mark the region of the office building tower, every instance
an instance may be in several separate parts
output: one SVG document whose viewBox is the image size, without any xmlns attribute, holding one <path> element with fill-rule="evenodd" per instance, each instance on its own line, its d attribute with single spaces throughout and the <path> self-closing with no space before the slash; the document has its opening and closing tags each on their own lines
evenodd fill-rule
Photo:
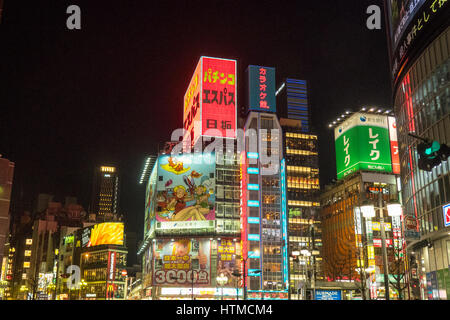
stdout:
<svg viewBox="0 0 450 320">
<path fill-rule="evenodd" d="M 281 117 L 300 120 L 301 124 L 300 128 L 301 132 L 309 133 L 311 129 L 310 126 L 310 115 L 307 90 L 307 82 L 308 81 L 290 78 L 286 78 L 279 87 L 276 93 L 279 109 L 278 113 Z"/>
<path fill-rule="evenodd" d="M 95 169 L 91 206 L 90 210 L 100 218 L 106 219 L 110 219 L 119 212 L 119 175 L 117 167 L 111 166 L 102 166 Z"/>
<path fill-rule="evenodd" d="M 4 246 L 8 239 L 9 234 L 10 216 L 10 202 L 13 179 L 14 168 L 15 164 L 7 159 L 1 158 L 0 154 L 0 271 L 4 261 Z"/>
</svg>

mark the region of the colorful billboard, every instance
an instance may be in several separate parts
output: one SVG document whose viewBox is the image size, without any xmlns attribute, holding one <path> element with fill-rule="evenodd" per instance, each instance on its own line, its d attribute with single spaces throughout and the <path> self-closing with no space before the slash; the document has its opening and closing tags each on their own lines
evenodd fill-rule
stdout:
<svg viewBox="0 0 450 320">
<path fill-rule="evenodd" d="M 352 173 L 360 170 L 384 172 L 392 172 L 391 156 L 387 117 L 381 115 L 361 113 L 355 113 L 342 123 L 335 128 L 336 165 L 337 167 L 337 178 L 341 179 Z"/>
<path fill-rule="evenodd" d="M 195 143 L 202 131 L 198 128 L 201 123 L 201 93 L 202 81 L 201 77 L 202 63 L 202 58 L 200 58 L 189 85 L 184 96 L 184 103 L 183 124 L 184 128 L 190 133 L 191 137 L 191 141 Z"/>
<path fill-rule="evenodd" d="M 196 228 L 214 227 L 214 223 L 209 223 L 215 219 L 215 153 L 206 153 L 204 154 L 183 154 L 178 156 L 164 155 L 160 156 L 158 160 L 158 170 L 156 186 L 156 208 L 155 217 L 157 222 L 156 229 L 180 229 L 185 228 L 189 229 Z"/>
<path fill-rule="evenodd" d="M 236 113 L 237 99 L 237 64 L 236 60 L 207 57 L 201 57 L 198 63 L 195 71 L 184 97 L 184 113 L 183 120 L 184 128 L 190 133 L 192 145 L 195 144 L 199 136 L 236 138 L 235 131 L 237 127 L 237 117 Z"/>
<path fill-rule="evenodd" d="M 206 286 L 211 284 L 211 264 L 210 260 L 211 254 L 211 243 L 209 239 L 181 239 L 173 240 L 165 239 L 154 242 L 154 266 L 153 285 L 160 286 Z"/>
<path fill-rule="evenodd" d="M 247 70 L 248 78 L 248 84 L 249 110 L 257 111 L 270 112 L 276 112 L 276 99 L 275 92 L 276 94 L 275 81 L 275 68 L 259 66 L 250 65 Z"/>
<path fill-rule="evenodd" d="M 219 276 L 226 276 L 228 280 L 224 285 L 220 284 L 221 287 L 236 287 L 236 278 L 233 274 L 233 272 L 236 268 L 236 256 L 240 256 L 240 244 L 232 239 L 222 239 L 218 241 L 217 250 L 217 270 L 216 274 Z"/>
<path fill-rule="evenodd" d="M 447 204 L 442 207 L 443 209 L 444 225 L 445 227 L 449 227 L 450 225 L 450 203 L 448 204 Z"/>
<path fill-rule="evenodd" d="M 101 245 L 124 245 L 124 239 L 123 235 L 124 231 L 124 223 L 117 223 L 109 222 L 107 223 L 102 223 L 82 229 L 82 247 L 91 247 Z"/>
<path fill-rule="evenodd" d="M 388 117 L 389 131 L 390 144 L 392 161 L 392 173 L 396 174 L 400 174 L 400 162 L 398 146 L 397 130 L 395 117 Z"/>
</svg>

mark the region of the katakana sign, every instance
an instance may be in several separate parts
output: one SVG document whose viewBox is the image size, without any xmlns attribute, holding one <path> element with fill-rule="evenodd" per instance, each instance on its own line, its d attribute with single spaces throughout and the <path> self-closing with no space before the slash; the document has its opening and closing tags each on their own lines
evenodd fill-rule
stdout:
<svg viewBox="0 0 450 320">
<path fill-rule="evenodd" d="M 266 67 L 260 66 L 250 65 L 247 70 L 248 76 L 248 80 L 249 110 L 259 111 L 266 112 L 276 112 L 275 79 L 275 68 Z"/>
<path fill-rule="evenodd" d="M 385 172 L 392 172 L 390 144 L 387 118 L 386 116 L 362 113 L 354 113 L 351 117 L 335 128 L 336 165 L 337 167 L 337 178 L 341 179 L 350 174 L 359 170 Z"/>
</svg>

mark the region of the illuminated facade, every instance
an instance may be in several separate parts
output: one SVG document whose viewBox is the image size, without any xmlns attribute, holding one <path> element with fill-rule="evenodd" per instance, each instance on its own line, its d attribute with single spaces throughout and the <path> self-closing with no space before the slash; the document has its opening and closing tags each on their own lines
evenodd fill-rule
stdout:
<svg viewBox="0 0 450 320">
<path fill-rule="evenodd" d="M 359 208 L 367 201 L 374 203 L 378 202 L 379 193 L 382 192 L 383 201 L 388 202 L 398 201 L 399 193 L 395 176 L 390 174 L 359 172 L 333 185 L 326 186 L 320 198 L 322 208 L 320 215 L 322 223 L 322 246 L 323 267 L 325 276 L 328 281 L 353 281 L 358 289 L 365 289 L 365 299 L 371 299 L 384 298 L 384 273 L 381 243 L 380 220 L 379 215 L 372 218 L 364 218 Z M 386 236 L 386 245 L 389 264 L 389 281 L 396 283 L 399 275 L 405 271 L 404 244 L 401 231 L 403 222 L 401 217 L 389 217 L 386 208 L 383 213 Z M 391 283 L 390 292 L 390 298 L 395 299 L 399 297 L 399 293 Z M 403 288 L 403 298 L 406 294 L 405 278 L 402 278 L 399 286 Z M 359 284 L 367 278 L 369 286 L 365 287 Z M 401 259 L 396 259 L 394 255 L 400 255 Z M 359 271 L 358 267 L 365 271 Z"/>
<path fill-rule="evenodd" d="M 91 208 L 90 207 L 91 212 L 106 220 L 110 219 L 119 212 L 119 174 L 117 168 L 113 166 L 102 166 L 95 169 L 94 178 L 92 197 Z"/>
<path fill-rule="evenodd" d="M 3 263 L 4 251 L 4 246 L 8 239 L 9 232 L 10 218 L 9 210 L 10 206 L 10 200 L 12 187 L 14 168 L 14 163 L 0 156 L 0 271 Z"/>
<path fill-rule="evenodd" d="M 295 119 L 301 121 L 300 131 L 304 133 L 308 133 L 311 131 L 309 110 L 307 92 L 307 82 L 304 80 L 290 78 L 286 78 L 276 92 L 276 94 L 279 106 L 281 106 L 280 111 L 282 116 L 291 119 Z"/>
<path fill-rule="evenodd" d="M 318 146 L 317 134 L 305 133 L 301 129 L 301 120 L 280 118 L 280 123 L 283 130 L 283 141 L 287 170 L 287 202 L 289 246 L 290 264 L 290 299 L 306 299 L 306 291 L 300 290 L 305 282 L 307 290 L 314 286 L 314 281 L 320 281 L 324 279 L 322 269 L 322 259 L 320 255 L 321 247 L 321 225 L 319 217 L 320 206 L 318 197 L 320 188 L 319 181 Z M 306 255 L 298 254 L 307 249 L 311 254 Z"/>
<path fill-rule="evenodd" d="M 248 299 L 288 299 L 288 273 L 287 244 L 286 185 L 285 163 L 282 157 L 282 151 L 281 128 L 276 114 L 257 112 L 249 112 L 244 128 L 245 133 L 245 150 L 241 156 L 241 222 L 242 226 L 241 235 L 244 266 Z"/>
<path fill-rule="evenodd" d="M 429 172 L 419 169 L 417 146 L 421 141 L 407 135 L 409 133 L 450 145 L 450 79 L 449 75 L 450 65 L 450 13 L 448 1 L 427 1 L 416 1 L 409 6 L 409 10 L 401 10 L 397 3 L 387 1 L 389 34 L 388 44 L 390 49 L 394 111 L 397 118 L 401 172 L 402 195 L 407 217 L 415 223 L 414 237 L 408 237 L 408 249 L 411 256 L 411 273 L 413 293 L 416 298 L 431 300 L 445 300 L 450 298 L 450 228 L 444 223 L 450 214 L 446 208 L 450 201 L 450 160 L 444 161 Z"/>
</svg>

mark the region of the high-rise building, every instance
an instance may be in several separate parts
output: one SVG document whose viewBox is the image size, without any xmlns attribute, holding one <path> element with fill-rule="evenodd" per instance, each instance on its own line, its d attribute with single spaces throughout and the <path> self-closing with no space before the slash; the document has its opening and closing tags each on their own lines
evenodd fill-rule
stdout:
<svg viewBox="0 0 450 320">
<path fill-rule="evenodd" d="M 276 93 L 279 109 L 280 109 L 278 113 L 281 117 L 300 120 L 301 124 L 300 129 L 301 132 L 309 133 L 311 131 L 310 122 L 310 115 L 307 91 L 307 80 L 302 80 L 290 78 L 286 78 L 279 87 Z"/>
<path fill-rule="evenodd" d="M 432 300 L 450 299 L 450 278 L 448 266 L 450 265 L 450 181 L 450 160 L 443 161 L 429 172 L 419 169 L 418 145 L 423 142 L 407 134 L 412 133 L 417 136 L 450 145 L 450 22 L 450 10 L 448 1 L 421 0 L 423 1 L 405 1 L 386 1 L 389 32 L 388 43 L 390 51 L 394 110 L 397 120 L 403 201 L 405 206 L 407 219 L 411 221 L 412 231 L 407 236 L 409 251 L 411 255 L 411 269 L 412 287 L 416 298 Z"/>
<path fill-rule="evenodd" d="M 102 218 L 107 220 L 112 218 L 112 216 L 119 213 L 119 173 L 117 167 L 113 166 L 101 166 L 95 169 L 91 204 L 90 213 L 96 214 L 100 219 Z"/>
<path fill-rule="evenodd" d="M 244 128 L 245 136 L 245 148 L 241 155 L 241 220 L 242 228 L 241 233 L 245 280 L 249 299 L 288 299 L 288 289 L 289 283 L 287 250 L 288 246 L 286 204 L 286 175 L 282 149 L 281 127 L 276 114 L 271 113 L 251 111 L 248 115 Z"/>
<path fill-rule="evenodd" d="M 0 154 L 0 271 L 4 260 L 4 245 L 7 240 L 9 235 L 10 215 L 10 202 L 13 179 L 14 167 L 14 163 L 5 158 L 1 158 Z"/>
<path fill-rule="evenodd" d="M 289 246 L 290 264 L 290 299 L 304 299 L 311 296 L 310 291 L 314 286 L 315 282 L 323 280 L 321 249 L 321 231 L 319 193 L 320 188 L 319 179 L 318 148 L 318 135 L 301 131 L 301 120 L 281 118 L 280 122 L 283 132 L 283 145 L 286 162 L 287 202 Z M 300 254 L 306 251 L 312 254 Z"/>
</svg>

